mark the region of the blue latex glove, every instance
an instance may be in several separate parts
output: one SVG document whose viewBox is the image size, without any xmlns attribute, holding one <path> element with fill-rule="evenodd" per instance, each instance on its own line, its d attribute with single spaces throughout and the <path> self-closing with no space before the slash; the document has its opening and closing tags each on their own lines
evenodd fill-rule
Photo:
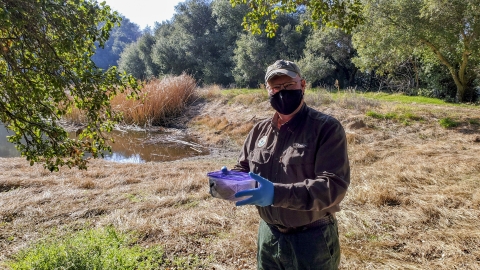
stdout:
<svg viewBox="0 0 480 270">
<path fill-rule="evenodd" d="M 255 180 L 260 184 L 260 187 L 253 189 L 240 191 L 235 193 L 235 197 L 250 196 L 251 197 L 241 201 L 236 202 L 236 206 L 240 206 L 249 204 L 261 206 L 268 206 L 273 204 L 274 192 L 274 186 L 272 182 L 254 173 L 249 172 L 250 177 Z"/>
</svg>

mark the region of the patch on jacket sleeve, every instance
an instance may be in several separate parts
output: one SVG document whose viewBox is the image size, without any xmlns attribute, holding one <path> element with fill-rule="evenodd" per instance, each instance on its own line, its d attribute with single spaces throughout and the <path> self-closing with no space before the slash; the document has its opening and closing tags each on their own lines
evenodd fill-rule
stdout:
<svg viewBox="0 0 480 270">
<path fill-rule="evenodd" d="M 262 147 L 265 146 L 265 145 L 267 141 L 267 136 L 263 136 L 258 142 L 257 145 L 258 147 Z"/>
</svg>

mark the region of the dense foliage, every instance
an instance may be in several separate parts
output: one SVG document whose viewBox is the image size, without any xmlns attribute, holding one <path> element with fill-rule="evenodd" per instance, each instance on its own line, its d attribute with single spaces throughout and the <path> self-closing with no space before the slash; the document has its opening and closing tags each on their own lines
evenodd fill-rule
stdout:
<svg viewBox="0 0 480 270">
<path fill-rule="evenodd" d="M 360 57 L 354 62 L 363 69 L 375 69 L 379 72 L 386 73 L 393 73 L 407 63 L 418 70 L 413 75 L 424 76 L 425 82 L 429 82 L 431 87 L 439 86 L 438 80 L 427 80 L 435 75 L 435 67 L 442 66 L 437 71 L 445 70 L 456 91 L 453 92 L 457 101 L 471 101 L 474 97 L 474 83 L 478 76 L 478 69 L 480 62 L 480 0 L 456 0 L 452 1 L 428 0 L 364 0 L 364 11 L 366 22 L 354 32 L 354 43 Z"/>
<path fill-rule="evenodd" d="M 402 92 L 413 95 L 422 95 L 460 101 L 474 101 L 478 99 L 480 80 L 480 34 L 480 0 L 443 2 L 439 0 L 389 1 L 354 0 L 344 1 L 306 0 L 302 1 L 216 0 L 188 0 L 177 5 L 176 13 L 171 20 L 156 26 L 153 33 L 131 45 L 123 52 L 119 67 L 143 79 L 169 74 L 179 75 L 186 71 L 204 84 L 220 84 L 224 86 L 258 87 L 262 84 L 265 67 L 276 59 L 285 58 L 298 62 L 311 86 L 319 86 Z"/>
<path fill-rule="evenodd" d="M 99 68 L 106 69 L 113 66 L 117 66 L 120 55 L 128 45 L 138 40 L 138 38 L 142 36 L 142 32 L 137 24 L 133 23 L 126 17 L 122 17 L 120 24 L 114 26 L 114 27 L 111 31 L 109 39 L 102 46 L 96 41 L 96 51 L 92 58 L 92 59 Z"/>
<path fill-rule="evenodd" d="M 309 19 L 302 22 L 306 25 L 316 26 L 323 25 L 340 28 L 348 32 L 363 21 L 361 10 L 362 6 L 360 0 L 284 0 L 280 1 L 276 0 L 230 0 L 233 6 L 240 4 L 245 4 L 249 6 L 249 11 L 244 18 L 242 25 L 251 32 L 259 34 L 265 31 L 269 37 L 274 37 L 280 25 L 275 19 L 281 14 L 287 14 L 296 13 L 300 11 L 307 11 L 309 15 Z M 262 24 L 265 24 L 264 29 L 262 29 Z"/>
<path fill-rule="evenodd" d="M 91 59 L 95 49 L 95 41 L 102 45 L 108 40 L 110 31 L 121 20 L 116 13 L 112 13 L 109 7 L 94 1 L 53 0 L 45 1 L 27 0 L 23 1 L 11 0 L 0 0 L 0 120 L 14 134 L 8 138 L 30 162 L 43 162 L 48 169 L 55 170 L 64 165 L 86 168 L 85 153 L 97 158 L 102 155 L 102 151 L 110 150 L 101 131 L 108 131 L 119 118 L 111 109 L 110 98 L 129 86 L 136 90 L 136 82 L 133 78 L 119 73 L 115 67 L 103 71 L 98 69 Z M 62 116 L 74 108 L 84 112 L 86 117 L 86 127 L 79 133 L 77 138 L 70 138 L 60 123 Z"/>
</svg>

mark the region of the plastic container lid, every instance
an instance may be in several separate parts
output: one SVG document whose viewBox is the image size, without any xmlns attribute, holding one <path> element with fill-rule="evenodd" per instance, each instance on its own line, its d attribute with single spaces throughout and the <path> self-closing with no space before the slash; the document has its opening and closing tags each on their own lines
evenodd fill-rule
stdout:
<svg viewBox="0 0 480 270">
<path fill-rule="evenodd" d="M 249 174 L 244 172 L 230 171 L 225 172 L 220 170 L 221 171 L 216 171 L 207 173 L 207 176 L 210 178 L 220 179 L 229 180 L 240 181 L 249 180 L 253 180 L 249 175 Z"/>
<path fill-rule="evenodd" d="M 237 201 L 242 200 L 248 198 L 248 196 L 237 198 L 233 195 L 239 191 L 255 188 L 256 181 L 249 176 L 248 173 L 232 171 L 228 171 L 217 171 L 206 173 L 209 178 L 210 194 L 214 197 L 232 201 Z"/>
</svg>

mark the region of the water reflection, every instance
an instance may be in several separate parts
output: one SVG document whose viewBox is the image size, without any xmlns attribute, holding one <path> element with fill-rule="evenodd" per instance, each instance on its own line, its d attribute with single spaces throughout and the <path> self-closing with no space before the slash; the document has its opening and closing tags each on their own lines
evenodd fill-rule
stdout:
<svg viewBox="0 0 480 270">
<path fill-rule="evenodd" d="M 196 143 L 194 139 L 189 137 L 176 134 L 173 132 L 139 132 L 134 131 L 122 132 L 115 131 L 110 134 L 116 142 L 112 144 L 112 155 L 105 155 L 105 159 L 120 162 L 132 162 L 139 163 L 149 161 L 168 161 L 195 156 L 208 154 L 208 149 Z"/>
<path fill-rule="evenodd" d="M 208 154 L 208 149 L 200 145 L 192 138 L 179 134 L 174 129 L 173 131 L 153 132 L 127 131 L 127 132 L 114 131 L 108 135 L 114 138 L 115 143 L 111 144 L 112 148 L 112 154 L 105 153 L 105 159 L 116 162 L 129 163 L 142 163 L 150 161 L 168 161 Z M 12 143 L 7 141 L 6 137 L 13 134 L 2 125 L 0 125 L 0 157 L 19 157 L 20 155 Z"/>
<path fill-rule="evenodd" d="M 145 163 L 145 159 L 144 161 L 139 154 L 133 154 L 132 156 L 128 157 L 121 155 L 123 154 L 115 153 L 115 151 L 112 155 L 108 155 L 103 159 L 120 163 Z"/>
<path fill-rule="evenodd" d="M 20 157 L 20 154 L 12 143 L 8 142 L 7 137 L 13 135 L 13 132 L 12 132 L 7 129 L 0 122 L 0 157 Z"/>
</svg>

